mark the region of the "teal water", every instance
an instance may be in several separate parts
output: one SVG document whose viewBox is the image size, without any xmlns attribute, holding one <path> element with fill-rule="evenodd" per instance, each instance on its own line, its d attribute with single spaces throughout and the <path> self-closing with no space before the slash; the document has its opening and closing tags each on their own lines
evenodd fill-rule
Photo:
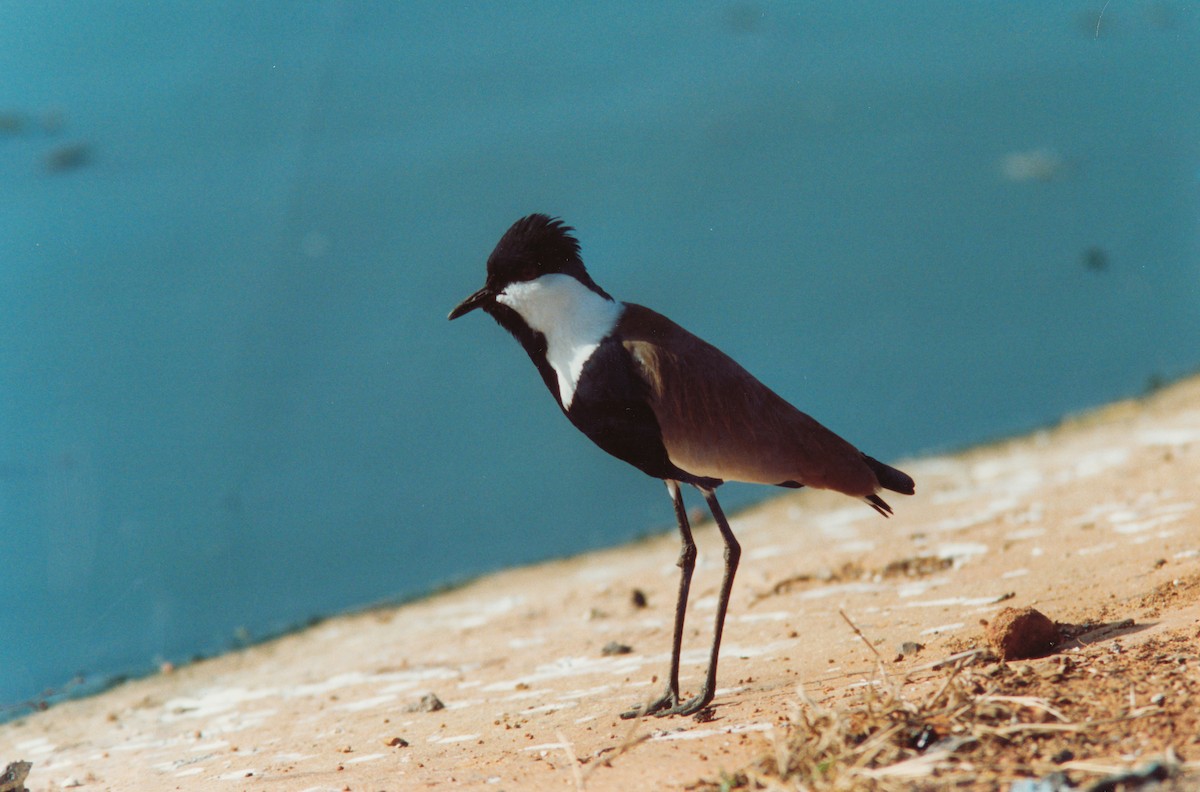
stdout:
<svg viewBox="0 0 1200 792">
<path fill-rule="evenodd" d="M 481 315 L 447 324 L 446 311 L 481 284 L 487 253 L 509 223 L 531 210 L 559 214 L 578 229 L 593 277 L 616 297 L 653 306 L 729 352 L 775 389 L 877 457 L 892 458 L 1019 432 L 1197 369 L 1200 354 L 1200 9 L 1186 2 L 669 3 L 591 7 L 529 2 L 476 7 L 434 3 L 0 3 L 0 555 L 6 571 L 0 610 L 0 705 L 93 683 L 257 639 L 317 615 L 407 595 L 487 570 L 619 542 L 673 524 L 662 486 L 596 450 L 563 419 L 518 345 Z M 731 508 L 775 493 L 731 484 L 723 499 Z"/>
</svg>

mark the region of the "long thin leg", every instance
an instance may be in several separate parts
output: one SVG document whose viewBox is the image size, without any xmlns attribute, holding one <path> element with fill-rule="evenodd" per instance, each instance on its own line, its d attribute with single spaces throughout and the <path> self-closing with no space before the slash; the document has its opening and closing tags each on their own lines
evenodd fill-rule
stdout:
<svg viewBox="0 0 1200 792">
<path fill-rule="evenodd" d="M 692 714 L 702 709 L 710 703 L 715 693 L 719 651 L 726 614 L 734 578 L 740 559 L 741 549 L 716 498 L 714 490 L 701 488 L 708 506 L 716 521 L 725 545 L 724 554 L 724 570 L 715 617 L 714 634 L 705 682 L 700 694 L 690 701 L 677 707 L 679 714 Z"/>
<path fill-rule="evenodd" d="M 679 706 L 679 668 L 686 609 L 697 552 L 688 520 L 679 483 L 669 479 L 666 484 L 673 502 L 675 514 L 681 537 L 681 551 L 677 564 L 681 570 L 674 622 L 672 652 L 667 689 L 661 697 L 644 705 L 621 714 L 621 718 L 631 718 L 647 714 L 656 714 Z"/>
<path fill-rule="evenodd" d="M 716 498 L 714 490 L 698 487 L 703 494 L 724 541 L 724 571 L 718 599 L 713 639 L 705 681 L 699 694 L 688 701 L 646 712 L 659 716 L 695 714 L 706 707 L 712 700 L 715 693 L 720 644 L 733 581 L 740 559 L 741 549 Z"/>
</svg>

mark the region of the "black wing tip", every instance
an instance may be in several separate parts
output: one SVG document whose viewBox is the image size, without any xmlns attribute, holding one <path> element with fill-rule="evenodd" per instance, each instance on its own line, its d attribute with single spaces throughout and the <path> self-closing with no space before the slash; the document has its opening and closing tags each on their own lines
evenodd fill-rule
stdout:
<svg viewBox="0 0 1200 792">
<path fill-rule="evenodd" d="M 915 482 L 910 476 L 899 470 L 875 459 L 863 453 L 863 459 L 875 475 L 881 487 L 885 489 L 906 495 L 915 495 Z"/>
</svg>

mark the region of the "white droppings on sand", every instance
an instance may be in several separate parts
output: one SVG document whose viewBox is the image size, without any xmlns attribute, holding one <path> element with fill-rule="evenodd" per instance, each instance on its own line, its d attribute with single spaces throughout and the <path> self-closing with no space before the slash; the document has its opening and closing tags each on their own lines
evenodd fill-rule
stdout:
<svg viewBox="0 0 1200 792">
<path fill-rule="evenodd" d="M 748 561 L 754 561 L 777 557 L 783 554 L 782 548 L 776 544 L 757 548 L 753 548 L 748 552 L 744 554 L 744 559 Z"/>
<path fill-rule="evenodd" d="M 953 533 L 962 531 L 994 520 L 997 515 L 984 512 L 974 512 L 966 516 L 943 519 L 932 524 L 928 529 L 928 533 Z"/>
<path fill-rule="evenodd" d="M 734 686 L 730 687 L 717 687 L 714 692 L 714 697 L 719 698 L 733 697 L 741 693 L 746 690 L 745 686 Z"/>
<path fill-rule="evenodd" d="M 435 618 L 444 628 L 461 630 L 477 628 L 487 624 L 495 618 L 512 612 L 525 603 L 526 597 L 514 595 L 489 599 L 476 599 L 443 607 L 437 610 Z"/>
<path fill-rule="evenodd" d="M 530 715 L 556 712 L 565 709 L 573 708 L 579 706 L 579 701 L 568 701 L 570 700 L 550 703 L 532 707 L 521 710 L 519 714 L 524 715 Z"/>
<path fill-rule="evenodd" d="M 501 701 L 510 702 L 514 702 L 526 700 L 532 698 L 538 698 L 542 696 L 545 691 L 530 688 L 517 690 L 509 695 L 502 698 Z M 522 684 L 511 680 L 508 684 L 509 688 L 512 688 L 514 684 Z"/>
<path fill-rule="evenodd" d="M 776 641 L 755 646 L 747 646 L 736 644 L 727 644 L 722 647 L 722 656 L 735 657 L 742 659 L 771 655 L 794 645 L 795 639 Z M 700 650 L 701 654 L 700 662 L 707 663 L 708 658 L 708 650 Z"/>
<path fill-rule="evenodd" d="M 956 597 L 924 601 L 910 602 L 905 605 L 912 608 L 939 607 L 974 607 L 995 604 L 1007 598 L 1007 595 L 996 595 L 994 596 L 970 598 L 966 597 Z"/>
<path fill-rule="evenodd" d="M 920 631 L 919 635 L 930 635 L 943 633 L 961 629 L 965 624 L 958 622 L 956 623 L 951 623 L 928 628 Z"/>
<path fill-rule="evenodd" d="M 977 461 L 970 466 L 969 475 L 976 484 L 987 484 L 989 489 L 995 488 L 998 482 L 1002 482 L 1003 491 L 1011 493 L 1015 490 L 1027 491 L 1041 483 L 1043 476 L 1037 468 L 1038 459 L 1032 455 L 1015 453 L 1005 456 Z"/>
<path fill-rule="evenodd" d="M 344 703 L 337 705 L 334 709 L 347 712 L 358 712 L 376 708 L 393 701 L 397 698 L 396 694 L 391 693 L 377 696 L 357 701 Z"/>
<path fill-rule="evenodd" d="M 110 750 L 126 752 L 137 752 L 146 749 L 154 749 L 167 747 L 168 743 L 166 740 L 141 740 L 139 741 L 129 741 L 112 746 Z M 36 752 L 30 752 L 31 754 L 36 755 Z"/>
<path fill-rule="evenodd" d="M 869 593 L 887 590 L 887 586 L 879 583 L 865 582 L 855 582 L 853 583 L 838 584 L 816 588 L 801 592 L 797 595 L 800 600 L 814 600 L 852 593 Z"/>
<path fill-rule="evenodd" d="M 363 684 L 368 681 L 369 676 L 361 672 L 356 671 L 338 674 L 319 682 L 295 685 L 285 691 L 288 696 L 323 696 L 334 691 L 350 686 Z"/>
<path fill-rule="evenodd" d="M 533 635 L 535 636 L 515 637 L 510 638 L 507 643 L 508 647 L 515 650 L 522 650 L 528 648 L 542 645 L 546 643 L 546 638 L 541 635 Z"/>
<path fill-rule="evenodd" d="M 460 678 L 463 673 L 461 669 L 454 669 L 443 667 L 433 667 L 398 673 L 374 676 L 367 682 L 372 691 L 377 689 L 379 693 L 402 693 L 432 681 L 454 680 Z M 379 688 L 380 683 L 390 680 L 390 684 Z"/>
<path fill-rule="evenodd" d="M 766 622 L 775 622 L 787 620 L 796 616 L 795 612 L 781 611 L 750 613 L 732 616 L 731 620 L 745 623 Z"/>
<path fill-rule="evenodd" d="M 948 578 L 929 578 L 922 580 L 906 581 L 896 586 L 896 594 L 898 598 L 905 599 L 921 595 L 948 582 Z"/>
<path fill-rule="evenodd" d="M 1045 529 L 1040 527 L 1032 527 L 1021 530 L 1014 531 L 1006 535 L 1005 538 L 1008 541 L 1020 541 L 1040 537 L 1045 535 Z"/>
<path fill-rule="evenodd" d="M 1011 579 L 1025 576 L 1030 574 L 1032 572 L 1027 568 L 1018 568 L 1002 573 L 1001 575 L 1001 579 Z"/>
<path fill-rule="evenodd" d="M 577 570 L 575 574 L 575 578 L 588 583 L 597 584 L 602 584 L 609 583 L 621 577 L 622 577 L 621 571 L 612 565 L 608 564 L 598 564 L 594 565 L 586 565 Z"/>
<path fill-rule="evenodd" d="M 1086 454 L 1076 460 L 1073 466 L 1061 472 L 1056 478 L 1056 482 L 1065 482 L 1092 477 L 1123 464 L 1127 461 L 1130 452 L 1125 448 L 1113 448 L 1094 451 Z"/>
<path fill-rule="evenodd" d="M 1091 555 L 1110 551 L 1120 546 L 1114 542 L 1108 542 L 1077 549 L 1075 552 L 1079 555 Z"/>
<path fill-rule="evenodd" d="M 1175 559 L 1181 560 L 1186 559 L 1200 557 L 1200 549 L 1193 549 L 1189 550 L 1181 551 L 1173 555 L 1174 560 Z"/>
<path fill-rule="evenodd" d="M 216 780 L 225 781 L 240 781 L 253 776 L 258 772 L 255 768 L 246 768 L 224 773 L 218 776 Z"/>
<path fill-rule="evenodd" d="M 629 654 L 609 657 L 565 656 L 536 667 L 533 673 L 517 678 L 498 681 L 481 687 L 484 692 L 500 692 L 511 691 L 523 686 L 534 688 L 539 684 L 549 680 L 594 674 L 625 674 L 638 670 L 647 658 L 637 654 Z M 529 694 L 529 690 L 518 690 L 506 700 L 516 700 Z"/>
<path fill-rule="evenodd" d="M 16 744 L 16 749 L 18 753 L 34 756 L 38 756 L 48 754 L 54 751 L 57 746 L 44 737 L 37 738 L 23 741 Z"/>
<path fill-rule="evenodd" d="M 1139 432 L 1137 436 L 1137 442 L 1144 446 L 1165 446 L 1176 447 L 1188 445 L 1200 441 L 1200 431 L 1184 429 L 1153 429 Z"/>
<path fill-rule="evenodd" d="M 876 548 L 876 543 L 870 540 L 862 539 L 858 539 L 839 543 L 835 548 L 835 551 L 846 554 L 864 554 L 872 551 Z"/>
<path fill-rule="evenodd" d="M 976 490 L 971 487 L 960 487 L 950 490 L 935 492 L 930 495 L 930 502 L 939 506 L 950 505 L 973 499 L 977 494 Z"/>
<path fill-rule="evenodd" d="M 667 619 L 661 616 L 647 616 L 638 620 L 635 625 L 638 629 L 649 632 L 663 630 L 668 628 L 668 624 Z"/>
<path fill-rule="evenodd" d="M 432 743 L 445 744 L 450 744 L 478 740 L 481 734 L 475 733 L 471 734 L 466 734 L 444 737 L 437 735 L 432 736 L 429 741 Z"/>
<path fill-rule="evenodd" d="M 964 465 L 960 460 L 947 457 L 926 457 L 921 459 L 905 460 L 901 466 L 905 470 L 911 472 L 915 478 L 929 478 L 940 477 L 947 478 L 963 475 Z"/>
<path fill-rule="evenodd" d="M 565 742 L 555 742 L 551 743 L 543 743 L 522 747 L 522 752 L 537 751 L 541 752 L 558 751 L 564 751 L 573 746 L 569 743 Z"/>
<path fill-rule="evenodd" d="M 1112 502 L 1105 502 L 1093 505 L 1086 511 L 1075 517 L 1074 520 L 1077 525 L 1088 525 L 1094 523 L 1102 518 L 1107 518 L 1111 514 L 1120 512 L 1125 510 L 1125 504 L 1120 504 Z"/>
<path fill-rule="evenodd" d="M 1114 531 L 1120 534 L 1136 534 L 1146 532 L 1164 525 L 1172 523 L 1183 519 L 1183 514 L 1166 514 L 1146 520 L 1131 522 L 1124 522 L 1114 525 Z"/>
<path fill-rule="evenodd" d="M 770 723 L 749 723 L 735 725 L 728 728 L 687 730 L 683 728 L 676 730 L 659 732 L 651 737 L 650 741 L 668 741 L 704 739 L 715 736 L 768 731 L 773 727 Z"/>
<path fill-rule="evenodd" d="M 752 535 L 763 530 L 768 529 L 774 525 L 776 521 L 769 516 L 760 512 L 746 512 L 739 515 L 737 522 L 737 530 L 740 535 Z"/>
<path fill-rule="evenodd" d="M 559 698 L 564 700 L 589 698 L 602 695 L 613 689 L 611 685 L 606 684 L 584 689 L 579 689 L 563 692 L 559 694 Z"/>
<path fill-rule="evenodd" d="M 994 517 L 1019 508 L 1022 503 L 1022 499 L 1006 495 L 1006 496 L 991 499 L 984 507 L 983 511 Z"/>
<path fill-rule="evenodd" d="M 1010 514 L 1006 518 L 1009 523 L 1014 525 L 1025 524 L 1034 524 L 1042 522 L 1044 518 L 1045 507 L 1043 503 L 1039 501 L 1034 501 L 1025 508 L 1019 508 L 1019 504 L 1014 504 Z"/>
<path fill-rule="evenodd" d="M 225 740 L 217 740 L 189 747 L 188 750 L 195 753 L 213 753 L 227 749 L 231 744 Z"/>
<path fill-rule="evenodd" d="M 986 554 L 989 549 L 987 545 L 980 543 L 961 542 L 957 543 L 943 543 L 938 545 L 936 552 L 938 558 L 956 560 L 965 559 L 974 556 Z"/>
<path fill-rule="evenodd" d="M 187 777 L 200 774 L 204 771 L 204 767 L 191 767 L 179 771 L 175 773 L 175 777 Z"/>
<path fill-rule="evenodd" d="M 373 753 L 369 754 L 365 754 L 346 761 L 344 764 L 358 764 L 377 760 L 378 759 L 383 758 L 389 754 L 382 753 Z"/>
<path fill-rule="evenodd" d="M 868 509 L 864 509 L 859 506 L 853 506 L 815 516 L 816 527 L 823 536 L 833 539 L 848 539 L 857 537 L 857 531 L 853 524 L 864 520 L 873 513 Z M 794 521 L 800 522 L 806 519 L 810 522 L 814 520 L 814 515 L 810 514 L 806 517 L 804 511 L 798 507 L 788 507 L 788 517 Z"/>
</svg>

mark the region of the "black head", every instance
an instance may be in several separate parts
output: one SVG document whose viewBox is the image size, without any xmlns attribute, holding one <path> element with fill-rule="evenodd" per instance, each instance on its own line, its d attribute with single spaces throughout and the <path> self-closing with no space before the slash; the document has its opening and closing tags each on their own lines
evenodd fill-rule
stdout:
<svg viewBox="0 0 1200 792">
<path fill-rule="evenodd" d="M 594 283 L 584 266 L 580 254 L 580 247 L 571 227 L 567 226 L 559 219 L 538 213 L 529 215 L 515 222 L 500 239 L 487 261 L 487 277 L 484 287 L 459 304 L 449 315 L 450 320 L 481 307 L 486 310 L 495 303 L 495 297 L 512 283 L 533 280 L 544 275 L 555 273 L 568 275 L 575 278 L 590 289 L 607 298 L 612 298 Z"/>
</svg>

